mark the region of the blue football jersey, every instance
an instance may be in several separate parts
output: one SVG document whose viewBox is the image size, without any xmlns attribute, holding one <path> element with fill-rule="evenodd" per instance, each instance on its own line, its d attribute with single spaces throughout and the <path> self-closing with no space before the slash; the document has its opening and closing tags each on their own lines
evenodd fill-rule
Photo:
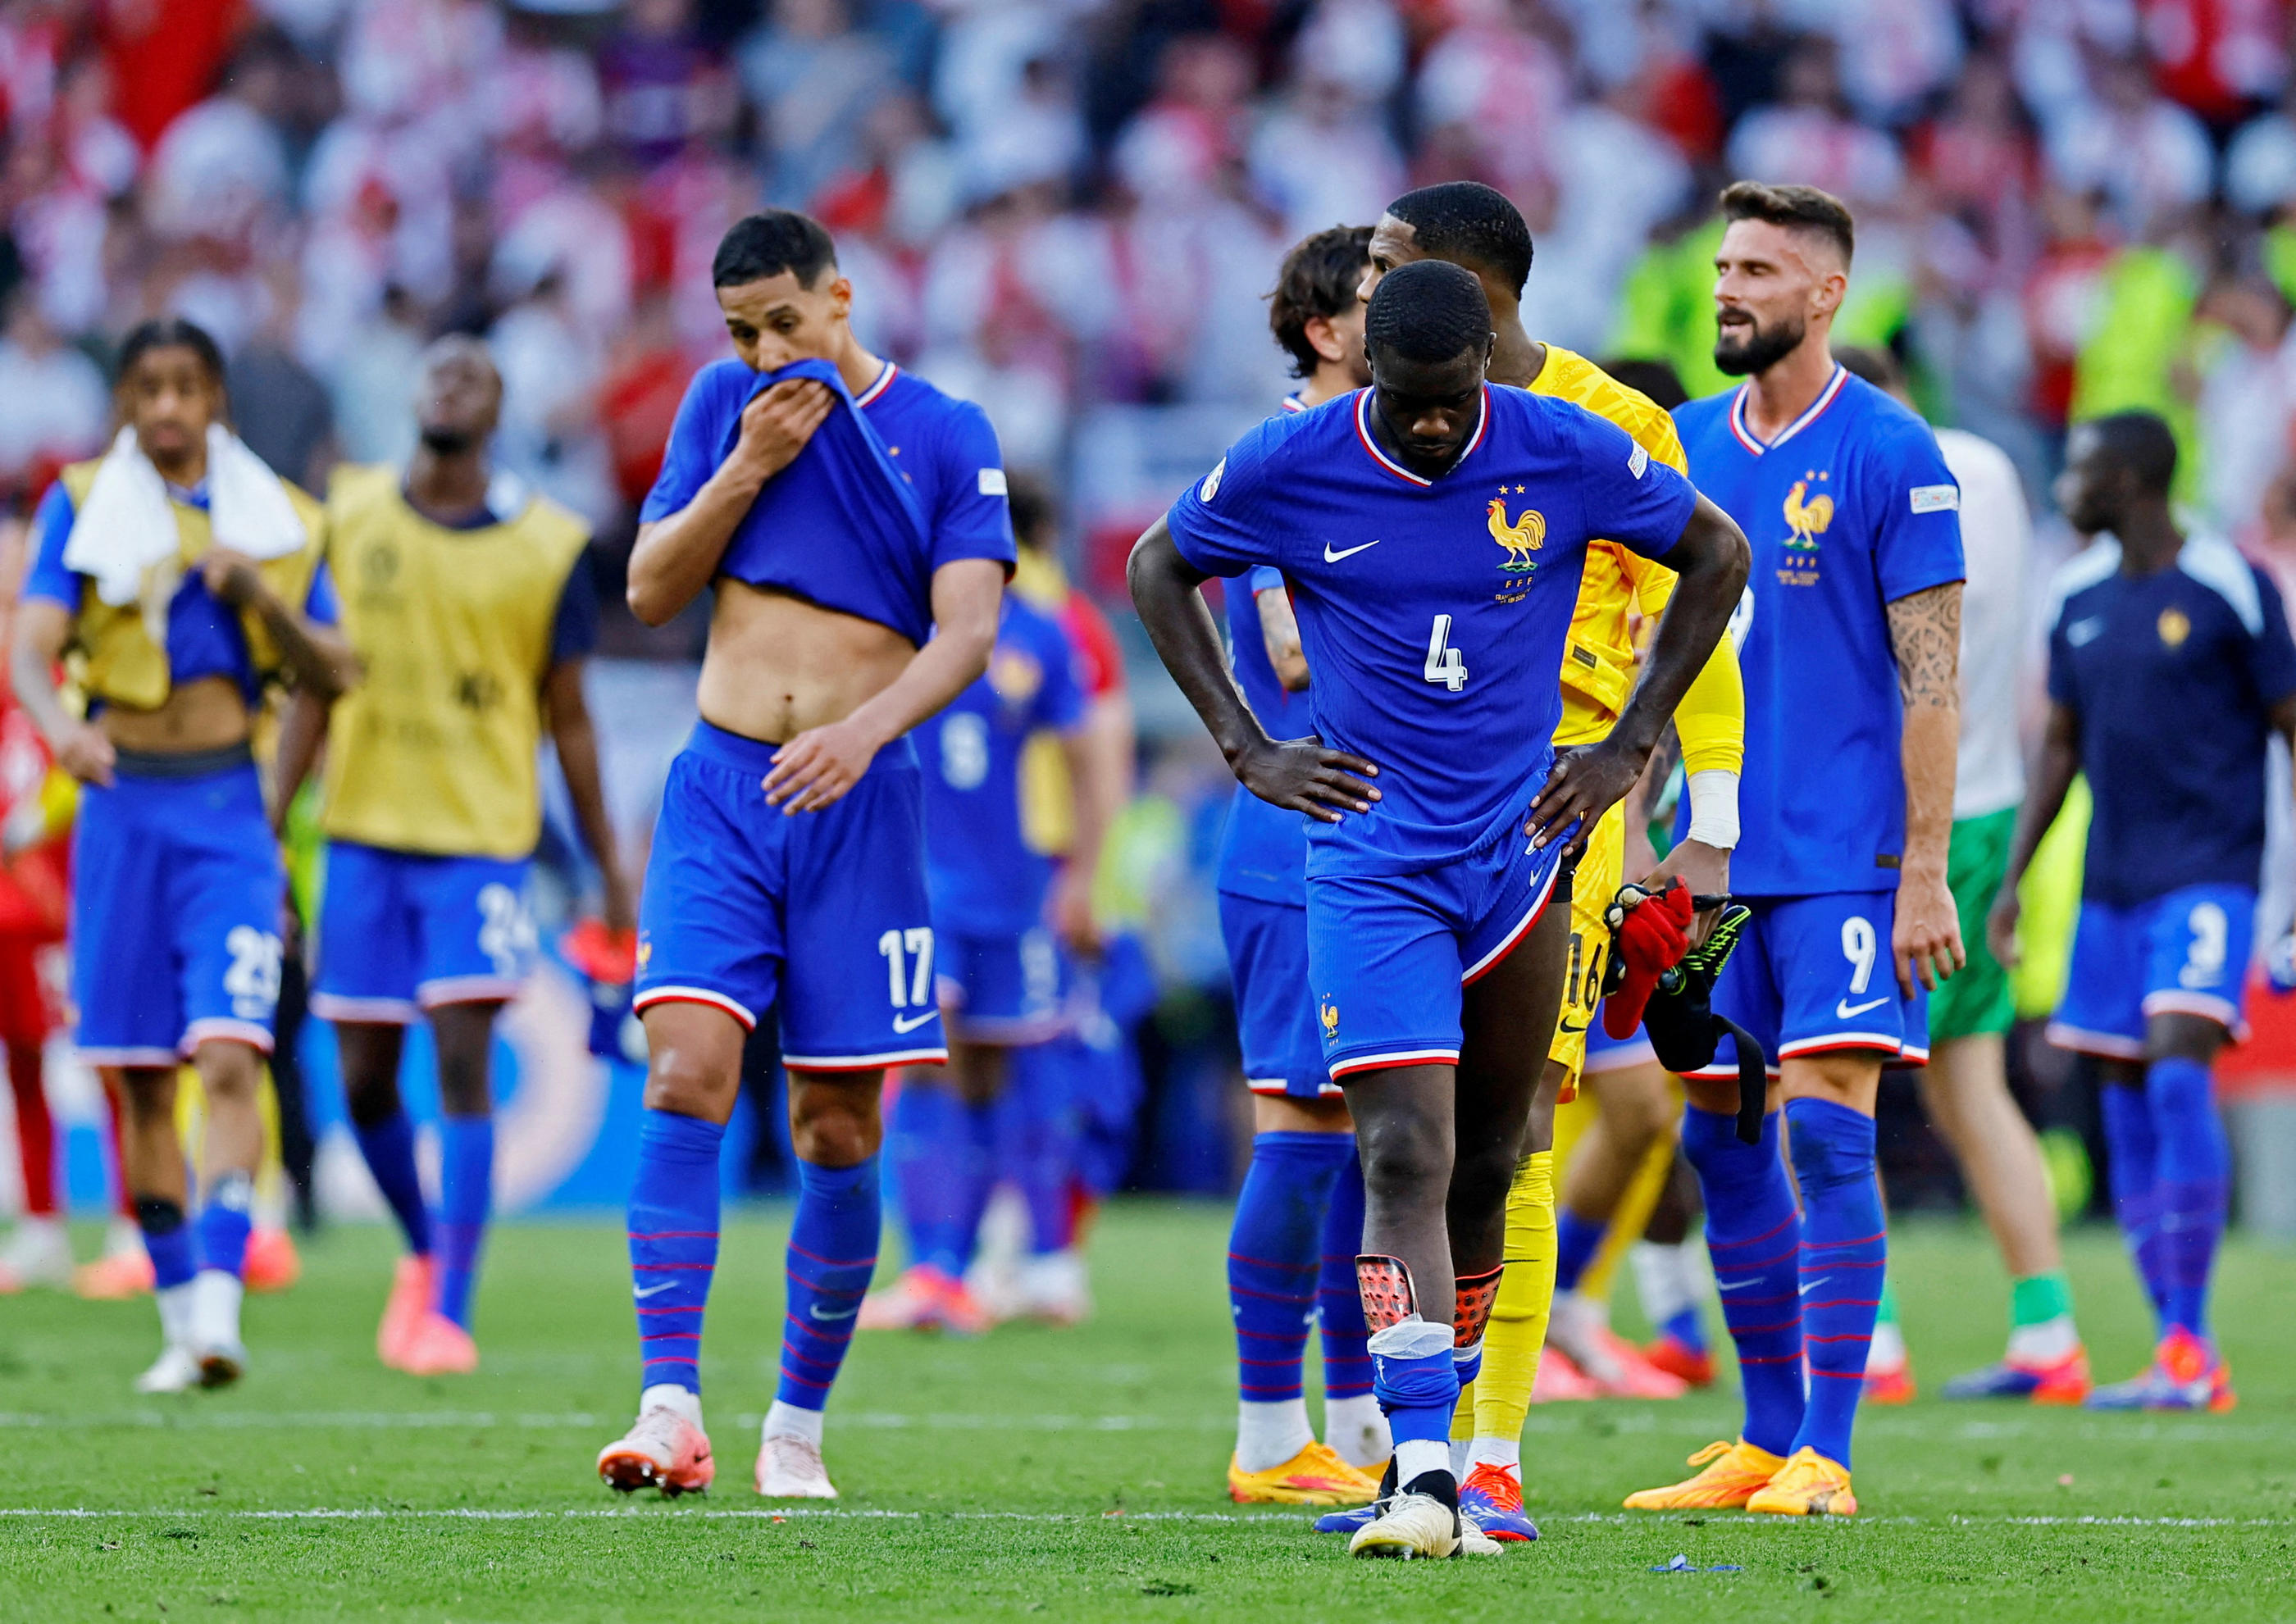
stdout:
<svg viewBox="0 0 2296 1624">
<path fill-rule="evenodd" d="M 2048 693 L 2079 716 L 2081 763 L 2094 796 L 2083 893 L 2085 899 L 2127 907 L 2197 884 L 2259 885 L 2266 835 L 2266 765 L 2271 708 L 2296 690 L 2296 655 L 2281 597 L 2269 579 L 2221 538 L 2188 537 L 2173 567 L 2145 575 L 2123 574 L 2120 545 L 2108 535 L 2062 567 L 2055 582 L 2048 652 Z"/>
<path fill-rule="evenodd" d="M 1695 486 L 1741 525 L 1752 548 L 1749 584 L 1733 624 L 1746 693 L 1746 747 L 1739 796 L 1743 836 L 1732 861 L 1732 891 L 1751 896 L 1799 895 L 1893 888 L 1904 847 L 1905 806 L 1899 677 L 1884 607 L 1890 601 L 1964 576 L 1956 486 L 1927 424 L 1886 394 L 1839 367 L 1808 410 L 1765 445 L 1746 426 L 1743 388 L 1681 405 L 1675 413 Z"/>
<path fill-rule="evenodd" d="M 1073 648 L 1057 622 L 1014 595 L 1007 594 L 988 671 L 914 733 L 923 775 L 929 892 L 934 926 L 945 934 L 986 937 L 1015 936 L 1043 923 L 1045 896 L 1052 874 L 1052 858 L 1029 845 L 1022 810 L 1022 755 L 1030 737 L 1041 730 L 1070 731 L 1083 722 L 1086 701 Z"/>
<path fill-rule="evenodd" d="M 1368 389 L 1260 424 L 1172 506 L 1167 520 L 1182 556 L 1203 573 L 1232 577 L 1259 565 L 1277 568 L 1291 588 L 1314 681 L 1308 694 L 1315 730 L 1330 745 L 1377 763 L 1382 800 L 1333 824 L 1309 822 L 1308 873 L 1403 874 L 1435 868 L 1488 844 L 1521 818 L 1549 768 L 1561 706 L 1558 673 L 1588 539 L 1598 535 L 1659 558 L 1677 543 L 1696 502 L 1689 482 L 1656 462 L 1619 428 L 1565 401 L 1488 385 L 1470 445 L 1447 473 L 1431 482 L 1389 458 L 1373 436 Z"/>
<path fill-rule="evenodd" d="M 857 401 L 848 394 L 834 366 L 805 360 L 772 373 L 755 373 L 736 358 L 706 366 L 688 385 L 654 486 L 641 508 L 642 523 L 683 510 L 730 453 L 739 437 L 741 412 L 755 394 L 787 378 L 811 378 L 829 385 L 837 398 L 830 414 L 793 462 L 767 482 L 726 546 L 718 573 L 883 624 L 922 646 L 931 625 L 931 585 L 933 570 L 958 558 L 990 558 L 1010 567 L 1015 556 L 996 444 L 984 412 L 890 366 Z"/>
</svg>

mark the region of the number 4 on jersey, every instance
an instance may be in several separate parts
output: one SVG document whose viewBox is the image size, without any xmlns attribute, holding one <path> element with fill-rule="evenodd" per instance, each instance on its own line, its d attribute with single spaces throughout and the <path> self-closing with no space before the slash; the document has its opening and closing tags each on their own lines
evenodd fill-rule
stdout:
<svg viewBox="0 0 2296 1624">
<path fill-rule="evenodd" d="M 1447 644 L 1453 617 L 1448 614 L 1434 616 L 1423 674 L 1427 681 L 1442 685 L 1454 693 L 1461 691 L 1466 683 L 1468 674 L 1460 650 Z"/>
</svg>

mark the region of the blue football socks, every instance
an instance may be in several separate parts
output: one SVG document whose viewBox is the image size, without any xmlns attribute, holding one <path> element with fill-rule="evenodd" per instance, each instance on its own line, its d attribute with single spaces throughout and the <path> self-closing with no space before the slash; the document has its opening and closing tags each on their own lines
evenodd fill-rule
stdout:
<svg viewBox="0 0 2296 1624">
<path fill-rule="evenodd" d="M 1238 1197 L 1227 1255 L 1228 1297 L 1237 1342 L 1240 1395 L 1246 1403 L 1269 1403 L 1301 1398 L 1304 1348 L 1317 1295 L 1324 1225 L 1333 1184 L 1353 1151 L 1352 1135 L 1311 1132 L 1262 1132 L 1254 1137 L 1250 1163 Z M 1353 1254 L 1348 1267 L 1352 1288 Z"/>
<path fill-rule="evenodd" d="M 1352 1135 L 1329 1137 L 1344 1141 L 1348 1153 L 1331 1187 L 1321 1237 L 1321 1265 L 1317 1279 L 1317 1317 L 1320 1325 L 1325 1400 L 1362 1398 L 1373 1391 L 1374 1372 L 1366 1344 L 1370 1334 L 1363 1315 L 1355 1258 L 1363 1249 L 1365 1198 L 1359 1158 Z"/>
<path fill-rule="evenodd" d="M 2179 1056 L 2155 1059 L 2147 1069 L 2144 1095 L 2158 1146 L 2157 1191 L 2163 1308 L 2165 1325 L 2206 1337 L 2206 1304 L 2214 1257 L 2226 1224 L 2231 1170 L 2228 1141 L 2213 1101 L 2210 1070 L 2200 1061 Z"/>
<path fill-rule="evenodd" d="M 1659 1329 L 1692 1353 L 1703 1354 L 1709 1351 L 1704 1320 L 1701 1310 L 1694 1303 L 1678 1310 L 1663 1320 Z"/>
<path fill-rule="evenodd" d="M 2167 1271 L 2159 1185 L 2160 1147 L 2147 1090 L 2109 1083 L 2097 1091 L 2108 1151 L 2107 1179 L 2116 1216 L 2133 1263 L 2163 1331 L 2167 1323 Z"/>
<path fill-rule="evenodd" d="M 204 1194 L 203 1206 L 198 1217 L 196 1244 L 199 1269 L 219 1270 L 236 1277 L 243 1277 L 245 1253 L 251 1227 L 252 1177 L 242 1171 L 217 1176 Z"/>
<path fill-rule="evenodd" d="M 889 1137 L 910 1263 L 928 1265 L 961 1279 L 971 1261 L 979 1224 L 994 1181 L 996 1107 L 968 1106 L 950 1086 L 911 1078 L 903 1081 L 890 1114 Z"/>
<path fill-rule="evenodd" d="M 718 1160 L 725 1130 L 720 1124 L 648 1107 L 643 1114 L 636 1176 L 628 1210 L 628 1240 L 643 1369 L 642 1388 L 667 1384 L 700 1391 L 698 1360 L 704 1315 L 718 1250 L 720 1201 Z"/>
<path fill-rule="evenodd" d="M 1791 1155 L 1804 1208 L 1799 1286 L 1802 1336 L 1808 1372 L 1808 1404 L 1793 1448 L 1809 1448 L 1847 1469 L 1868 1351 L 1882 1293 L 1886 1262 L 1885 1222 L 1875 1171 L 1874 1119 L 1831 1100 L 1803 1098 L 1785 1104 Z"/>
<path fill-rule="evenodd" d="M 466 1330 L 470 1324 L 470 1304 L 487 1223 L 490 1212 L 495 1133 L 491 1116 L 463 1117 L 448 1115 L 441 1122 L 441 1202 L 437 1230 L 437 1311 Z"/>
<path fill-rule="evenodd" d="M 1557 1254 L 1554 1292 L 1559 1294 L 1575 1291 L 1583 1274 L 1592 1261 L 1608 1228 L 1605 1223 L 1581 1218 L 1567 1207 L 1559 1207 L 1556 1216 L 1556 1238 Z"/>
<path fill-rule="evenodd" d="M 353 1132 L 370 1172 L 401 1228 L 410 1253 L 417 1256 L 429 1255 L 433 1245 L 431 1219 L 420 1181 L 415 1155 L 415 1133 L 413 1122 L 402 1106 L 388 1118 L 370 1126 L 353 1122 Z"/>
<path fill-rule="evenodd" d="M 787 1302 L 776 1400 L 800 1409 L 820 1412 L 824 1407 L 856 1327 L 858 1312 L 876 1265 L 881 1228 L 879 1166 L 873 1156 L 852 1167 L 833 1169 L 800 1162 L 799 1195 L 787 1252 Z"/>
<path fill-rule="evenodd" d="M 158 1197 L 137 1197 L 135 1202 L 136 1218 L 145 1251 L 153 1269 L 155 1289 L 162 1292 L 191 1282 L 197 1269 L 193 1234 L 186 1220 L 182 1207 L 172 1200 Z"/>
<path fill-rule="evenodd" d="M 1700 1178 L 1707 1214 L 1707 1236 L 1713 1272 L 1739 1362 L 1746 1410 L 1742 1435 L 1746 1441 L 1778 1456 L 1790 1453 L 1804 1417 L 1803 1345 L 1798 1288 L 1801 1224 L 1780 1151 L 1780 1113 L 1766 1116 L 1759 1143 L 1749 1147 L 1736 1138 L 1734 1115 L 1688 1107 L 1681 1138 L 1685 1154 Z"/>
</svg>

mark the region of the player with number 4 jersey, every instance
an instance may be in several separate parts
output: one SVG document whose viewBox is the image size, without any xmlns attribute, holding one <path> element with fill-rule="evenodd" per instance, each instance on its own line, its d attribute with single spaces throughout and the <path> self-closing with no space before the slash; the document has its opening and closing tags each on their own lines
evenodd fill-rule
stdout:
<svg viewBox="0 0 2296 1624">
<path fill-rule="evenodd" d="M 1248 788 L 1276 804 L 1308 814 L 1308 959 L 1327 1070 L 1344 1087 L 1363 1149 L 1366 1212 L 1358 1274 L 1378 1395 L 1395 1437 L 1394 1492 L 1350 1546 L 1360 1555 L 1451 1555 L 1465 1542 L 1447 1439 L 1462 1379 L 1472 1379 L 1500 1270 L 1505 1205 L 1561 999 L 1566 914 L 1549 910 L 1565 848 L 1629 788 L 1692 677 L 1711 653 L 1743 584 L 1744 540 L 1722 514 L 1616 427 L 1570 404 L 1488 383 L 1492 315 L 1480 282 L 1460 266 L 1428 260 L 1384 277 L 1365 313 L 1372 387 L 1252 429 L 1141 539 L 1129 563 L 1134 598 L 1160 655 Z M 1681 575 L 1642 683 L 1610 738 L 1556 761 L 1551 740 L 1562 707 L 1557 675 L 1588 541 L 1598 535 L 1667 560 Z M 1298 606 L 1316 738 L 1271 742 L 1237 695 L 1197 586 L 1261 565 L 1281 570 Z"/>
</svg>

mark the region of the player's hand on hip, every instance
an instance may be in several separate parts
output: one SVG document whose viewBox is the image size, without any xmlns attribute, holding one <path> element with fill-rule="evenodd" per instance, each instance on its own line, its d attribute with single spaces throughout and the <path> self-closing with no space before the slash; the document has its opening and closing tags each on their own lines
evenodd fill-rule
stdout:
<svg viewBox="0 0 2296 1624">
<path fill-rule="evenodd" d="M 773 767 L 761 781 L 768 803 L 789 814 L 824 809 L 845 796 L 867 771 L 880 744 L 849 719 L 802 731 L 775 752 Z"/>
<path fill-rule="evenodd" d="M 769 478 L 792 462 L 829 414 L 835 398 L 827 385 L 813 379 L 791 379 L 775 384 L 755 396 L 742 409 L 739 436 L 730 460 L 759 479 Z"/>
<path fill-rule="evenodd" d="M 1903 995 L 1912 997 L 1916 980 L 1923 990 L 1932 990 L 1965 965 L 1966 956 L 1959 925 L 1957 907 L 1941 867 L 1907 866 L 1901 872 L 1895 906 L 1892 946 L 1894 969 Z"/>
<path fill-rule="evenodd" d="M 1582 852 L 1596 821 L 1630 790 L 1640 777 L 1644 760 L 1607 740 L 1562 751 L 1530 806 L 1525 829 L 1533 848 L 1543 849 L 1559 838 L 1568 838 L 1567 853 Z"/>
<path fill-rule="evenodd" d="M 111 787 L 117 752 L 108 737 L 97 727 L 85 721 L 71 722 L 53 743 L 56 763 L 78 781 L 107 787 Z"/>
<path fill-rule="evenodd" d="M 1728 894 L 1731 852 L 1687 838 L 1675 845 L 1667 856 L 1648 869 L 1641 883 L 1652 893 L 1662 890 L 1669 879 L 1678 879 L 1696 896 L 1725 897 Z M 1693 916 L 1690 944 L 1702 945 L 1711 933 L 1723 910 L 1719 904 Z"/>
<path fill-rule="evenodd" d="M 1287 810 L 1302 812 L 1326 823 L 1337 823 L 1346 812 L 1365 812 L 1382 796 L 1379 789 L 1365 780 L 1378 774 L 1378 767 L 1365 759 L 1325 747 L 1318 737 L 1284 741 L 1266 741 L 1248 747 L 1230 764 L 1240 782 L 1262 800 Z"/>
<path fill-rule="evenodd" d="M 1995 897 L 1988 910 L 1986 920 L 1987 944 L 1997 960 L 2005 968 L 2014 969 L 2022 960 L 2017 934 L 2021 911 L 2021 900 L 2014 886 L 2005 886 Z"/>
</svg>

